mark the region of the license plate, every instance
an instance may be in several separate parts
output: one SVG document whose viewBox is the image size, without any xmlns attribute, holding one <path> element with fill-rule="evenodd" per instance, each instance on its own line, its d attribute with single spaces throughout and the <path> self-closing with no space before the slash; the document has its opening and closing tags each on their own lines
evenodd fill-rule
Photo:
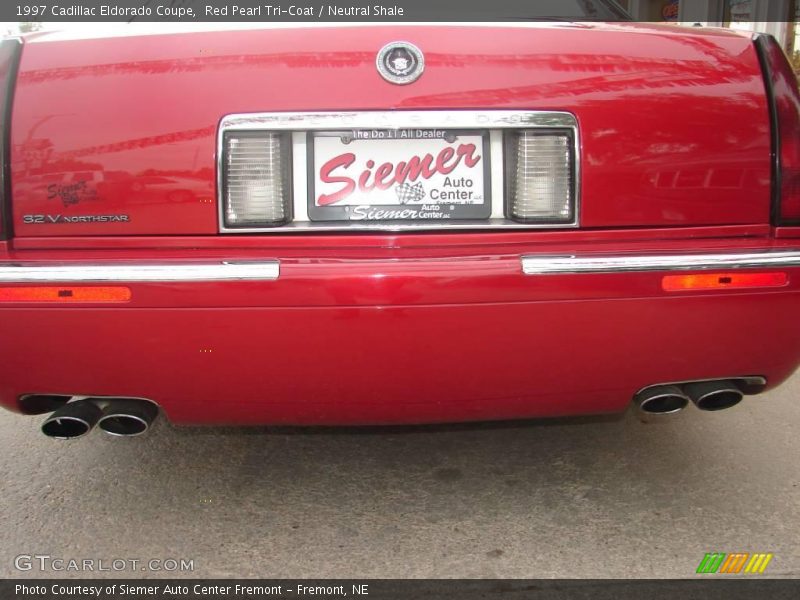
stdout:
<svg viewBox="0 0 800 600">
<path fill-rule="evenodd" d="M 421 221 L 487 219 L 491 212 L 489 189 L 489 132 L 469 130 L 403 129 L 399 130 L 365 130 L 311 133 L 308 138 L 309 180 L 309 218 L 313 221 Z"/>
</svg>

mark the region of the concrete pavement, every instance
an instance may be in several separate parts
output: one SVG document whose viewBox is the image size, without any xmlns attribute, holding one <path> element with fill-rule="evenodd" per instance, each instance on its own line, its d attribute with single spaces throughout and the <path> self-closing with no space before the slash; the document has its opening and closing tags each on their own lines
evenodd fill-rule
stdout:
<svg viewBox="0 0 800 600">
<path fill-rule="evenodd" d="M 272 429 L 174 428 L 162 420 L 145 438 L 114 439 L 96 430 L 87 438 L 66 443 L 45 438 L 38 431 L 41 418 L 0 413 L 0 466 L 3 481 L 0 496 L 0 577 L 102 576 L 259 577 L 690 577 L 706 551 L 774 552 L 767 575 L 800 577 L 800 377 L 796 376 L 781 388 L 720 413 L 704 413 L 692 408 L 659 423 L 641 424 L 631 412 L 618 418 L 542 421 L 502 425 L 373 430 L 278 431 Z M 98 573 L 40 571 L 34 559 L 30 572 L 15 569 L 15 556 L 36 554 L 65 559 L 120 560 L 192 560 L 194 571 L 148 572 L 138 566 Z"/>
</svg>

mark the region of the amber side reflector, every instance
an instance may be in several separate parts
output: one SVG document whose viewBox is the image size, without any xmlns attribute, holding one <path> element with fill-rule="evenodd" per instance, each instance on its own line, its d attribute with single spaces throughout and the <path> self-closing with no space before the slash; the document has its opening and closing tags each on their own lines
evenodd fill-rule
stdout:
<svg viewBox="0 0 800 600">
<path fill-rule="evenodd" d="M 36 302 L 59 303 L 100 303 L 129 302 L 132 293 L 128 287 L 67 287 L 37 286 L 35 287 L 10 287 L 0 288 L 0 302 Z"/>
<path fill-rule="evenodd" d="M 662 280 L 662 286 L 665 291 L 719 290 L 726 289 L 781 287 L 788 283 L 787 273 L 722 273 L 679 275 L 672 275 L 664 276 Z"/>
</svg>

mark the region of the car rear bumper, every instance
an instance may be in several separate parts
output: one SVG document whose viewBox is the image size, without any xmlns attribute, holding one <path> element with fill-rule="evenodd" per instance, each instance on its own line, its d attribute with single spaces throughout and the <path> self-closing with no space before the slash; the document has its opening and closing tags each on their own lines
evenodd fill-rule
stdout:
<svg viewBox="0 0 800 600">
<path fill-rule="evenodd" d="M 231 258 L 154 255 L 112 260 L 97 257 L 6 261 L 0 263 L 0 287 L 21 288 L 51 284 L 69 289 L 98 283 L 120 285 L 131 291 L 128 300 L 103 302 L 13 301 L 0 303 L 0 338 L 4 339 L 0 373 L 0 403 L 14 410 L 23 394 L 44 393 L 148 398 L 160 404 L 172 422 L 248 424 L 380 424 L 483 420 L 602 413 L 622 410 L 640 388 L 659 383 L 740 376 L 764 376 L 771 387 L 786 379 L 800 362 L 800 251 L 790 247 L 754 247 L 715 247 L 689 253 L 675 249 L 564 254 L 546 251 L 458 252 L 451 256 L 348 258 L 291 254 L 276 258 L 249 251 Z M 785 286 L 763 289 L 665 292 L 661 277 L 670 272 L 783 272 L 789 276 Z"/>
</svg>

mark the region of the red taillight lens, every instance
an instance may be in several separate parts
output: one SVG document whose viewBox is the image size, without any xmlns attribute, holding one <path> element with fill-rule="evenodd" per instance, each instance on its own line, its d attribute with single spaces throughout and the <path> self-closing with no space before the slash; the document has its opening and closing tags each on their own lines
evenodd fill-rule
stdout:
<svg viewBox="0 0 800 600">
<path fill-rule="evenodd" d="M 8 239 L 11 221 L 10 212 L 10 195 L 9 191 L 10 179 L 8 171 L 9 167 L 10 148 L 9 129 L 13 91 L 21 45 L 19 39 L 8 39 L 0 42 L 0 240 Z"/>
<path fill-rule="evenodd" d="M 782 174 L 780 216 L 782 221 L 792 222 L 796 224 L 800 224 L 800 169 L 795 168 L 787 172 L 785 169 Z"/>
<path fill-rule="evenodd" d="M 764 72 L 771 109 L 774 163 L 773 181 L 774 188 L 773 207 L 774 223 L 780 225 L 800 225 L 800 93 L 797 80 L 790 63 L 779 43 L 770 35 L 759 35 L 756 40 Z"/>
</svg>

